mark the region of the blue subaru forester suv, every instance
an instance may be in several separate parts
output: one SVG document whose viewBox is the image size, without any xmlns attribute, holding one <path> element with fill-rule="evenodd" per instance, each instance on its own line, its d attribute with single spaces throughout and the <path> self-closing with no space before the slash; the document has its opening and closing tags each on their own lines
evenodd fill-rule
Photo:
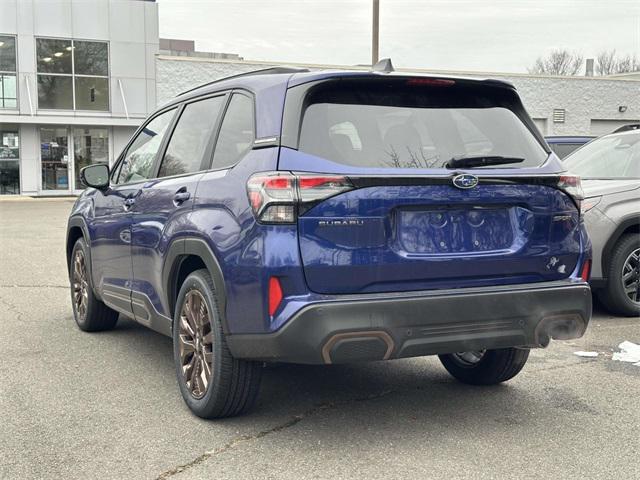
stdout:
<svg viewBox="0 0 640 480">
<path fill-rule="evenodd" d="M 382 69 L 367 71 L 314 71 L 278 67 L 219 80 L 177 96 L 149 117 L 131 139 L 112 169 L 100 163 L 86 167 L 80 177 L 89 188 L 78 198 L 69 218 L 66 248 L 75 321 L 83 331 L 113 329 L 120 314 L 173 338 L 175 366 L 182 397 L 195 414 L 208 419 L 245 413 L 256 401 L 264 361 L 330 364 L 438 355 L 449 373 L 464 383 L 486 385 L 507 381 L 522 369 L 532 348 L 546 346 L 551 339 L 574 339 L 584 334 L 591 315 L 590 244 L 580 215 L 580 179 L 567 174 L 526 113 L 513 85 L 500 81 L 403 74 Z"/>
</svg>

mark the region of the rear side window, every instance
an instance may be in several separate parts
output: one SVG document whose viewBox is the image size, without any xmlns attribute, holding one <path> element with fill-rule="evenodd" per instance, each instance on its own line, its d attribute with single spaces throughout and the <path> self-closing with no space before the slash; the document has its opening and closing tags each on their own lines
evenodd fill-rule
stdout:
<svg viewBox="0 0 640 480">
<path fill-rule="evenodd" d="M 223 120 L 215 149 L 213 164 L 213 168 L 217 169 L 228 168 L 234 165 L 251 149 L 255 136 L 254 128 L 255 123 L 253 109 L 253 101 L 247 96 L 240 94 L 234 94 L 231 99 Z"/>
<path fill-rule="evenodd" d="M 154 161 L 163 138 L 168 128 L 175 113 L 176 109 L 172 109 L 157 116 L 145 125 L 129 147 L 122 162 L 116 183 L 119 184 L 145 180 L 150 178 Z"/>
<path fill-rule="evenodd" d="M 450 159 L 469 156 L 500 156 L 525 158 L 524 162 L 514 165 L 504 165 L 499 168 L 521 168 L 541 165 L 549 155 L 516 113 L 520 104 L 514 93 L 505 88 L 493 87 L 480 88 L 446 83 L 436 86 L 414 84 L 404 78 L 401 82 L 343 81 L 318 87 L 307 95 L 300 130 L 298 147 L 301 151 L 349 166 L 369 168 L 442 168 Z"/>
<path fill-rule="evenodd" d="M 203 168 L 203 160 L 207 151 L 211 152 L 213 134 L 219 115 L 224 103 L 225 96 L 219 96 L 186 104 L 184 109 L 171 136 L 159 170 L 159 176 L 162 177 L 197 172 Z"/>
</svg>

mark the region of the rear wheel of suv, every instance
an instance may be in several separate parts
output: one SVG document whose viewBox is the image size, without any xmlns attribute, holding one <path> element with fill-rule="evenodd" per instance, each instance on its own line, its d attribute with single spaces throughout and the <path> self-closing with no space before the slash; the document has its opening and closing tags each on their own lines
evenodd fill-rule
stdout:
<svg viewBox="0 0 640 480">
<path fill-rule="evenodd" d="M 524 366 L 529 356 L 529 349 L 506 348 L 504 349 L 473 351 L 450 354 L 439 355 L 440 360 L 448 372 L 458 380 L 466 384 L 479 385 L 493 385 L 509 380 L 518 374 Z"/>
<path fill-rule="evenodd" d="M 605 306 L 611 311 L 622 315 L 635 317 L 640 316 L 640 234 L 629 234 L 622 237 L 614 247 L 606 273 L 607 283 L 606 287 L 598 292 L 598 296 Z"/>
<path fill-rule="evenodd" d="M 73 247 L 69 272 L 71 295 L 74 318 L 80 330 L 91 332 L 109 330 L 116 325 L 119 313 L 106 306 L 94 295 L 88 261 L 89 261 L 88 248 L 83 238 L 79 238 Z"/>
<path fill-rule="evenodd" d="M 257 398 L 261 377 L 261 365 L 257 362 L 246 361 L 233 358 L 227 346 L 221 323 L 216 290 L 208 270 L 203 269 L 194 272 L 187 277 L 180 290 L 175 311 L 173 333 L 174 357 L 179 387 L 184 400 L 196 416 L 209 419 L 235 416 L 246 412 L 252 408 Z"/>
</svg>

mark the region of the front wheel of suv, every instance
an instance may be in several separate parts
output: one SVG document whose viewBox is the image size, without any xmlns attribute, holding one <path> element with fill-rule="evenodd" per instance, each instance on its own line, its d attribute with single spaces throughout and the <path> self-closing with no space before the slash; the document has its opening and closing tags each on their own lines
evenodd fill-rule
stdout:
<svg viewBox="0 0 640 480">
<path fill-rule="evenodd" d="M 463 383 L 475 385 L 494 385 L 508 380 L 516 376 L 523 368 L 529 356 L 529 349 L 506 348 L 504 349 L 473 351 L 449 354 L 439 355 L 440 360 L 447 371 L 455 378 Z"/>
<path fill-rule="evenodd" d="M 624 236 L 618 241 L 613 250 L 606 274 L 607 284 L 605 288 L 598 292 L 598 297 L 611 312 L 632 317 L 640 317 L 640 234 L 630 234 Z"/>
<path fill-rule="evenodd" d="M 257 398 L 261 377 L 261 368 L 260 363 L 235 359 L 228 350 L 222 327 L 218 305 L 217 293 L 210 275 L 205 269 L 192 272 L 184 282 L 178 295 L 173 325 L 173 346 L 177 377 L 180 390 L 184 400 L 195 415 L 209 419 L 236 416 L 246 412 L 252 408 Z"/>
<path fill-rule="evenodd" d="M 89 266 L 88 248 L 83 238 L 79 238 L 73 247 L 69 269 L 69 275 L 71 291 L 71 295 L 74 318 L 79 328 L 84 331 L 91 332 L 109 330 L 115 327 L 118 320 L 118 313 L 107 306 L 94 295 Z"/>
</svg>

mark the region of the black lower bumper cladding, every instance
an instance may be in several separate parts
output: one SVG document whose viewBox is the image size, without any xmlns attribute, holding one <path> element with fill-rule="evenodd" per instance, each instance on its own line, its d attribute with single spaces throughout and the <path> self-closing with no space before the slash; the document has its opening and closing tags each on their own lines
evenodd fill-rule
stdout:
<svg viewBox="0 0 640 480">
<path fill-rule="evenodd" d="M 591 295 L 588 284 L 574 281 L 557 281 L 531 284 L 380 295 L 337 297 L 333 300 L 309 305 L 300 310 L 279 331 L 268 334 L 232 334 L 227 337 L 228 346 L 235 358 L 314 364 L 346 363 L 411 357 L 476 350 L 515 347 L 546 347 L 551 339 L 568 339 L 579 338 L 584 334 L 592 313 Z"/>
</svg>

